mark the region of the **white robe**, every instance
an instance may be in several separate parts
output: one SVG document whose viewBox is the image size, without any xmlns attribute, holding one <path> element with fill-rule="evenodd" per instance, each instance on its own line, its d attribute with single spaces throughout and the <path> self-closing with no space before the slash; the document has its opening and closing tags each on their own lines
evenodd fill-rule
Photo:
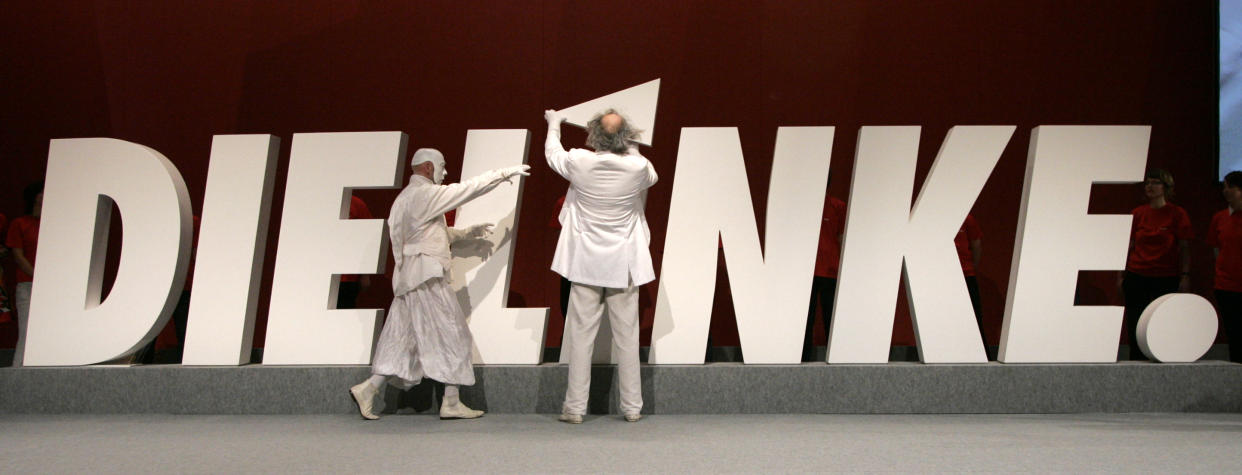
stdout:
<svg viewBox="0 0 1242 475">
<path fill-rule="evenodd" d="M 461 183 L 440 186 L 419 175 L 412 176 L 409 184 L 395 199 L 388 222 L 390 239 L 395 262 L 393 281 L 394 298 L 375 350 L 372 373 L 396 377 L 395 385 L 405 388 L 415 385 L 425 376 L 446 384 L 471 385 L 475 382 L 471 361 L 472 339 L 465 317 L 448 283 L 451 242 L 464 236 L 463 232 L 447 227 L 443 214 L 489 191 L 504 181 L 506 175 L 499 170 L 493 170 Z"/>
<path fill-rule="evenodd" d="M 580 149 L 565 150 L 561 145 L 559 128 L 551 128 L 545 146 L 545 153 L 549 167 L 571 182 L 559 218 L 562 227 L 551 269 L 575 283 L 610 288 L 624 288 L 641 285 L 654 280 L 655 275 L 649 250 L 650 232 L 644 213 L 647 189 L 657 182 L 658 177 L 651 163 L 634 149 L 624 155 Z"/>
</svg>

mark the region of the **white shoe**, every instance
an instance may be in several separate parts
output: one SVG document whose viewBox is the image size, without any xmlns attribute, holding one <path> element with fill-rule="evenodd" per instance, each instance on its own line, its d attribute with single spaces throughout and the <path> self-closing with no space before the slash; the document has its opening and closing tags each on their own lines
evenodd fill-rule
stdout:
<svg viewBox="0 0 1242 475">
<path fill-rule="evenodd" d="M 562 413 L 559 417 L 559 421 L 564 422 L 571 424 L 580 424 L 584 421 L 582 415 L 566 413 Z"/>
<path fill-rule="evenodd" d="M 471 419 L 478 418 L 484 415 L 484 411 L 474 410 L 460 402 L 450 405 L 442 404 L 439 416 L 441 420 L 458 419 Z"/>
<path fill-rule="evenodd" d="M 639 421 L 643 416 L 639 413 L 624 414 L 624 419 L 628 422 L 635 422 Z"/>
<path fill-rule="evenodd" d="M 375 420 L 380 417 L 372 412 L 374 399 L 378 391 L 368 380 L 363 382 L 350 388 L 350 393 L 358 407 L 361 417 L 368 420 Z"/>
</svg>

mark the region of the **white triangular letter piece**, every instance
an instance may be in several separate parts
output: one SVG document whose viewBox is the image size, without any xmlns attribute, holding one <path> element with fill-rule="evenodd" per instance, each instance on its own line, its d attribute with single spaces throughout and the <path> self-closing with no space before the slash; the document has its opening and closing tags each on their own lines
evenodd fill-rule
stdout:
<svg viewBox="0 0 1242 475">
<path fill-rule="evenodd" d="M 655 121 L 658 98 L 660 78 L 560 110 L 559 113 L 566 118 L 566 123 L 576 126 L 585 128 L 588 121 L 597 114 L 609 108 L 616 109 L 629 119 L 633 125 L 642 131 L 637 141 L 641 144 L 650 146 Z"/>
</svg>

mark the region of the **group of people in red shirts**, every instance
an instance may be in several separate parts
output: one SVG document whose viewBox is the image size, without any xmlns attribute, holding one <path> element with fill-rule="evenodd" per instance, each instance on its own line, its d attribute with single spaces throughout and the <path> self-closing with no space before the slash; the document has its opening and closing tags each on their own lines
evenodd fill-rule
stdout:
<svg viewBox="0 0 1242 475">
<path fill-rule="evenodd" d="M 1125 322 L 1131 360 L 1146 359 L 1137 345 L 1136 328 L 1143 311 L 1153 300 L 1169 293 L 1190 291 L 1190 261 L 1189 242 L 1193 235 L 1189 217 L 1184 209 L 1170 201 L 1174 196 L 1174 179 L 1166 170 L 1152 169 L 1145 175 L 1144 192 L 1148 203 L 1137 207 L 1132 211 L 1133 221 L 1130 249 L 1125 272 L 1119 276 L 1118 282 L 1125 299 Z M 1226 174 L 1221 189 L 1228 207 L 1212 216 L 1205 240 L 1213 249 L 1215 260 L 1214 291 L 1219 315 L 1229 346 L 1230 361 L 1242 361 L 1242 319 L 1242 213 L 1235 213 L 1242 209 L 1242 172 L 1234 171 Z"/>
<path fill-rule="evenodd" d="M 1189 241 L 1194 235 L 1185 209 L 1172 203 L 1174 179 L 1166 170 L 1152 169 L 1146 175 L 1143 189 L 1148 203 L 1134 208 L 1131 241 L 1126 268 L 1118 277 L 1118 285 L 1124 297 L 1126 329 L 1130 360 L 1146 359 L 1136 342 L 1137 323 L 1143 311 L 1153 300 L 1168 293 L 1189 291 L 1190 254 Z M 1229 344 L 1229 361 L 1242 362 L 1242 211 L 1242 171 L 1233 171 L 1225 176 L 1222 188 L 1227 207 L 1213 215 L 1205 242 L 1214 249 L 1215 261 L 1214 294 L 1223 329 Z M 846 212 L 845 202 L 829 195 L 825 202 L 814 281 L 804 340 L 803 361 L 823 360 L 816 355 L 812 339 L 817 303 L 821 312 L 825 334 L 829 329 L 840 259 Z M 968 215 L 954 240 L 982 338 L 986 343 L 976 273 L 982 256 L 982 231 L 973 216 Z M 988 358 L 995 359 L 994 351 L 989 347 Z"/>
</svg>

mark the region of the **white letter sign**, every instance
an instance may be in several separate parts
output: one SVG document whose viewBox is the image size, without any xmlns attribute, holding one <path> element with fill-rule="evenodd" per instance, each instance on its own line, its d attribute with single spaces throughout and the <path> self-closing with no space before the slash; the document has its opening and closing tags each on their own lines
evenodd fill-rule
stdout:
<svg viewBox="0 0 1242 475">
<path fill-rule="evenodd" d="M 347 220 L 351 188 L 393 188 L 399 185 L 404 169 L 407 137 L 399 132 L 295 134 L 293 138 L 272 290 L 263 364 L 369 364 L 382 310 L 374 309 L 334 310 L 340 274 L 370 274 L 382 271 L 388 255 L 383 219 Z"/>
<path fill-rule="evenodd" d="M 836 303 L 829 336 L 828 363 L 883 363 L 888 361 L 896 301 L 893 286 L 904 276 L 920 359 L 926 363 L 982 363 L 987 361 L 953 240 L 1013 133 L 1014 126 L 986 126 L 954 127 L 948 132 L 916 202 L 911 206 L 920 130 L 917 126 L 905 127 L 862 127 L 859 136 L 857 158 L 854 170 Z"/>
<path fill-rule="evenodd" d="M 702 364 L 716 281 L 717 237 L 722 240 L 745 363 L 799 363 L 827 181 L 834 128 L 830 127 L 780 127 L 777 132 L 767 210 L 765 244 L 761 248 L 738 134 L 736 128 L 684 128 L 681 135 L 649 361 L 660 364 Z"/>
<path fill-rule="evenodd" d="M 1100 363 L 1116 361 L 1123 311 L 1121 306 L 1074 306 L 1074 300 L 1078 271 L 1083 270 L 1119 270 L 1125 268 L 1132 217 L 1128 215 L 1087 215 L 1088 203 L 1092 183 L 1132 183 L 1141 181 L 1146 163 L 1150 126 L 1039 126 L 1032 131 L 1009 288 L 1002 329 L 998 360 L 1006 363 Z"/>
<path fill-rule="evenodd" d="M 133 143 L 107 138 L 54 139 L 50 146 L 48 169 L 40 229 L 38 269 L 34 279 L 24 364 L 28 366 L 62 366 L 100 363 L 131 354 L 154 339 L 167 322 L 183 286 L 189 255 L 191 224 L 190 200 L 183 179 L 169 160 L 155 150 Z M 119 267 L 109 295 L 101 301 L 104 268 L 113 203 L 121 211 L 123 234 Z"/>
<path fill-rule="evenodd" d="M 541 362 L 548 308 L 507 308 L 515 238 L 518 222 L 518 210 L 524 182 L 520 177 L 515 177 L 515 186 L 501 186 L 461 206 L 456 212 L 454 227 L 461 228 L 480 223 L 494 223 L 493 234 L 485 240 L 467 240 L 453 246 L 452 285 L 463 311 L 469 319 L 469 327 L 475 343 L 474 362 L 481 364 L 537 364 Z M 529 131 L 522 129 L 510 130 L 468 130 L 461 176 L 472 177 L 492 169 L 525 164 L 529 141 Z"/>
<path fill-rule="evenodd" d="M 194 287 L 191 299 L 182 361 L 182 365 L 236 365 L 249 362 L 257 302 L 265 252 L 279 139 L 270 135 L 218 135 L 213 139 L 194 275 Z"/>
</svg>

